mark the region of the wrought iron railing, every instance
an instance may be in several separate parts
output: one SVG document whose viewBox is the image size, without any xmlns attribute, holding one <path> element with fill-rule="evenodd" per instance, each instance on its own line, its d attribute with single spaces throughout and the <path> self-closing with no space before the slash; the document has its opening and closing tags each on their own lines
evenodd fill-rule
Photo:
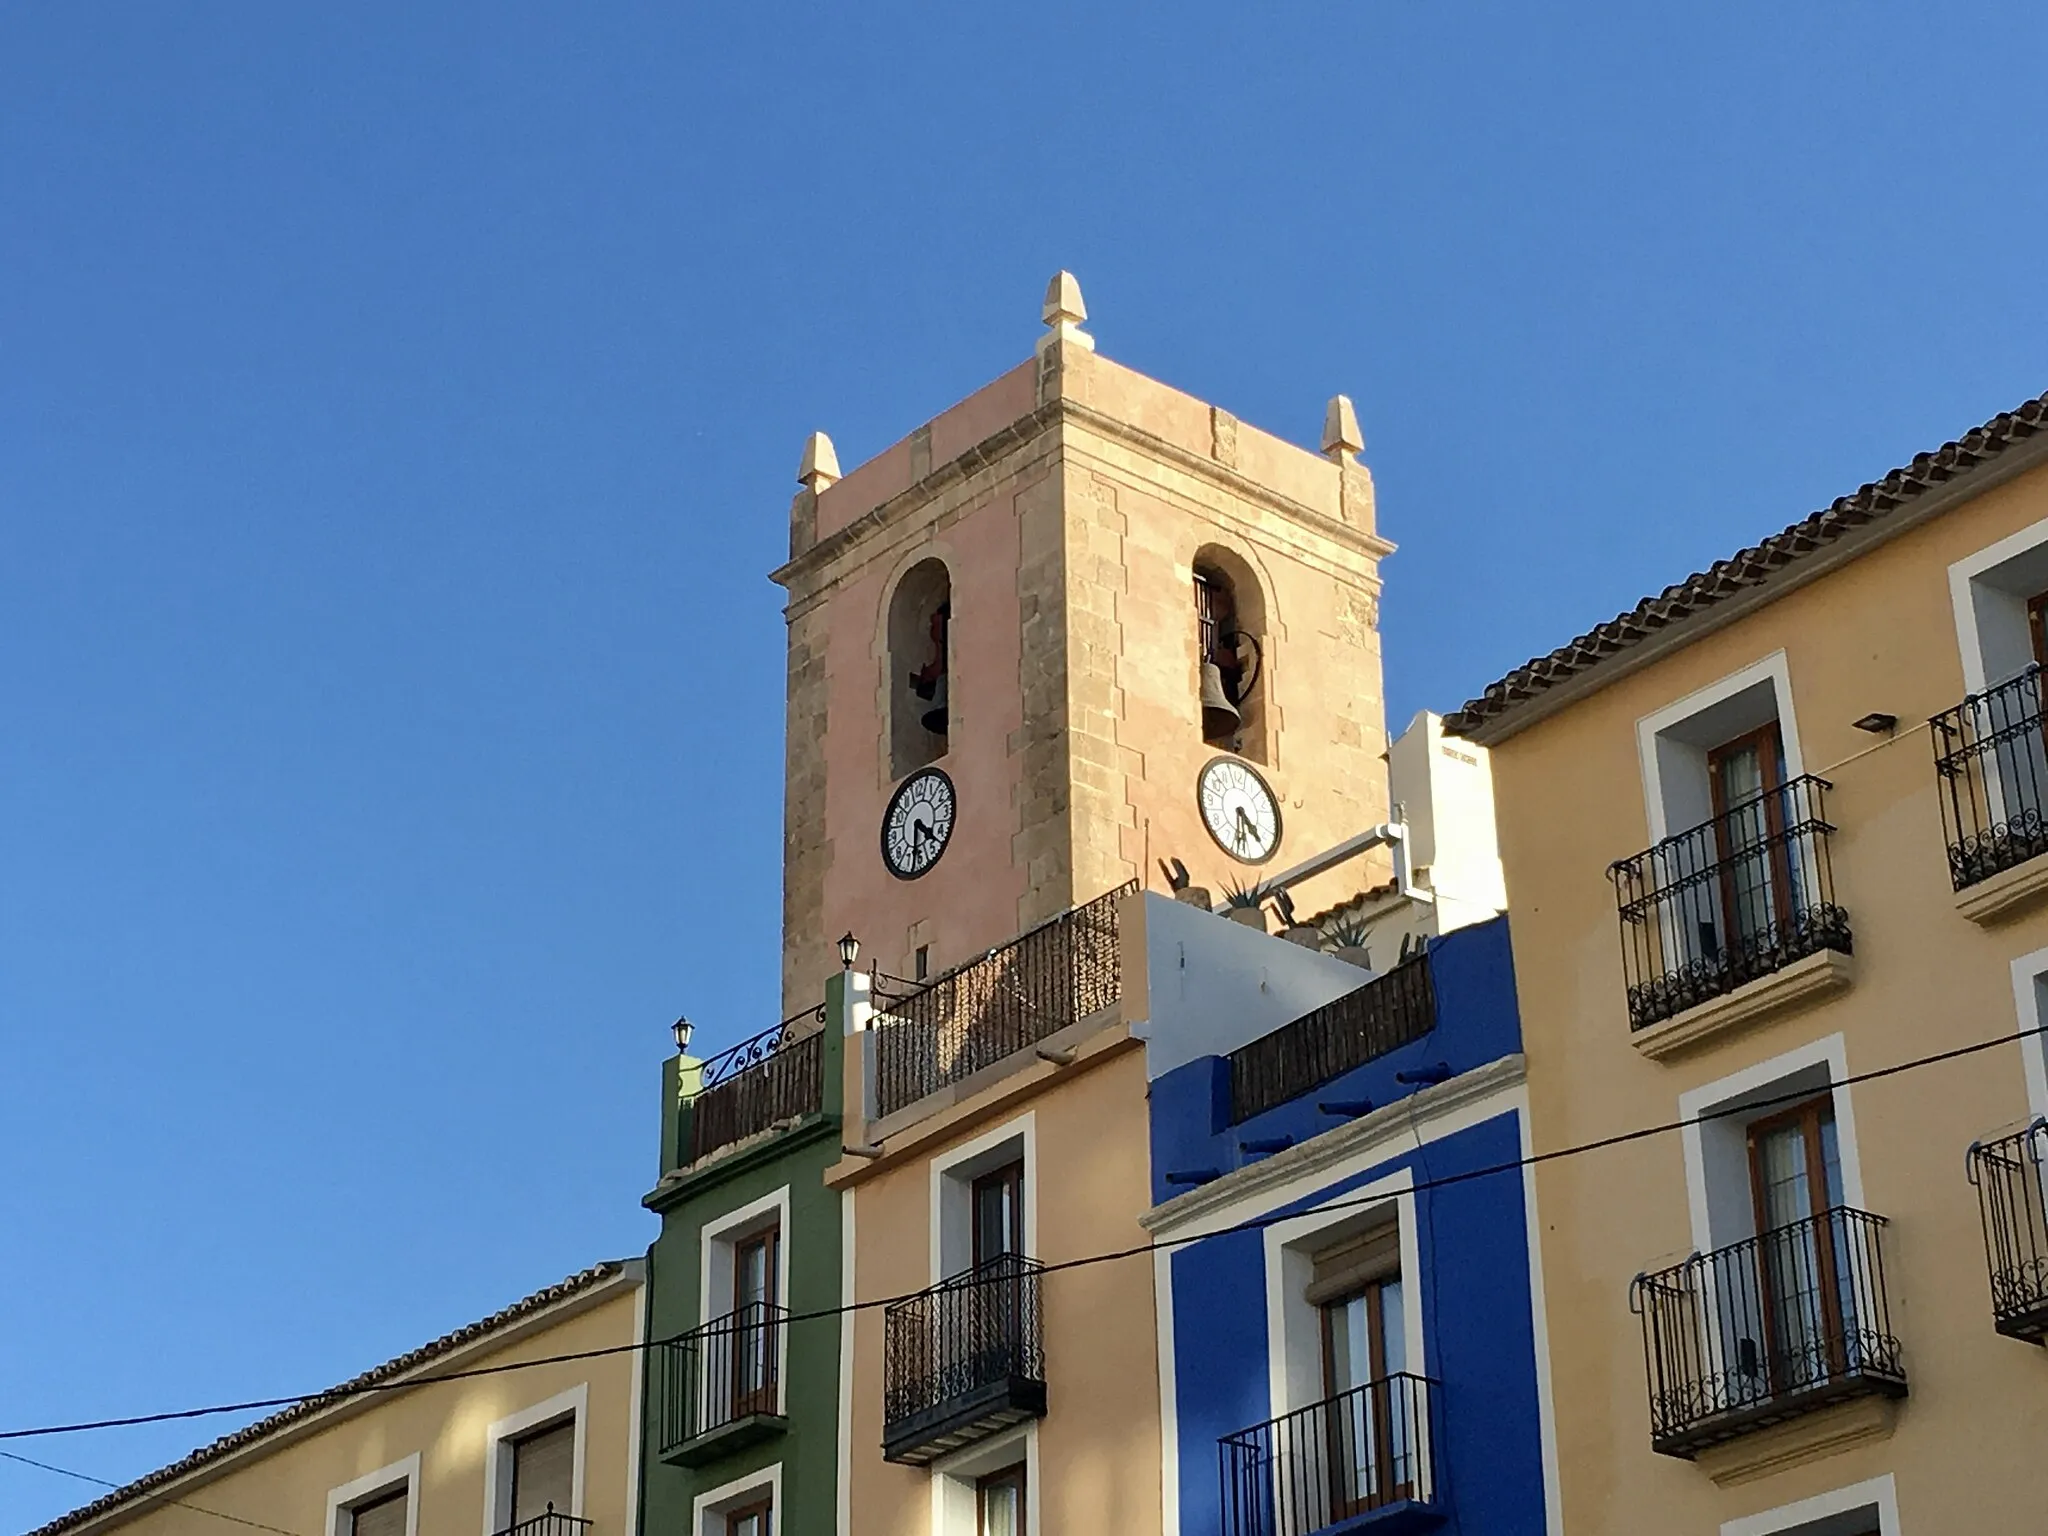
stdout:
<svg viewBox="0 0 2048 1536">
<path fill-rule="evenodd" d="M 692 1102 L 686 1161 L 693 1162 L 716 1150 L 782 1123 L 822 1109 L 824 1010 L 822 1004 L 707 1060 L 701 1069 L 700 1090 Z"/>
<path fill-rule="evenodd" d="M 2048 748 L 2044 748 L 2042 668 L 2036 665 L 1932 718 L 1930 724 L 1952 887 L 1959 891 L 2048 851 Z"/>
<path fill-rule="evenodd" d="M 1838 1206 L 1815 1216 L 1636 1278 L 1631 1287 L 1631 1306 L 1641 1319 L 1649 1396 L 1652 1448 L 1688 1458 L 1705 1446 L 1846 1397 L 1869 1394 L 1904 1395 L 1905 1382 L 1900 1343 L 1892 1333 L 1880 1240 L 1885 1218 Z"/>
<path fill-rule="evenodd" d="M 787 1310 L 771 1304 L 754 1302 L 664 1344 L 660 1430 L 662 1454 L 743 1420 L 780 1414 L 780 1375 Z"/>
<path fill-rule="evenodd" d="M 1808 774 L 1731 807 L 1721 815 L 1611 866 L 1609 873 L 1616 889 L 1631 1028 L 1645 1028 L 1821 951 L 1851 952 L 1849 916 L 1835 901 L 1823 798 L 1829 782 Z"/>
<path fill-rule="evenodd" d="M 1220 1439 L 1222 1536 L 1305 1536 L 1399 1502 L 1433 1505 L 1437 1497 L 1432 1408 L 1435 1384 L 1425 1377 L 1400 1372 Z"/>
<path fill-rule="evenodd" d="M 1137 884 L 1132 882 L 1041 924 L 974 961 L 954 968 L 907 995 L 877 996 L 874 1029 L 878 1114 L 886 1115 L 1045 1039 L 1049 1035 L 1115 1004 L 1122 993 L 1117 905 Z"/>
<path fill-rule="evenodd" d="M 1231 1123 L 1239 1124 L 1427 1034 L 1436 1024 L 1436 1003 L 1431 966 L 1427 951 L 1229 1054 Z"/>
<path fill-rule="evenodd" d="M 593 1523 L 587 1518 L 574 1517 L 556 1510 L 551 1501 L 543 1513 L 509 1526 L 498 1532 L 495 1536 L 585 1536 Z"/>
<path fill-rule="evenodd" d="M 885 1440 L 892 1437 L 888 1428 L 1013 1381 L 1043 1384 L 1045 1377 L 1040 1299 L 1042 1265 L 1035 1259 L 1003 1254 L 917 1295 L 892 1304 L 885 1309 L 884 1403 Z"/>
<path fill-rule="evenodd" d="M 2036 1120 L 2020 1131 L 1969 1148 L 1969 1176 L 1978 1193 L 1996 1329 L 2015 1338 L 2038 1340 L 2048 1333 L 2048 1180 L 2044 1180 L 2044 1160 L 2048 1160 L 2048 1120 Z"/>
</svg>

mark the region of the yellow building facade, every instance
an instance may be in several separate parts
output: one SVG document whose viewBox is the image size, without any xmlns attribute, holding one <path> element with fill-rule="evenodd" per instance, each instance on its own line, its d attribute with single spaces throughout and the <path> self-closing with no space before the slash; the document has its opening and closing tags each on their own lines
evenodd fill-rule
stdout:
<svg viewBox="0 0 2048 1536">
<path fill-rule="evenodd" d="M 39 1529 L 33 1536 L 217 1536 L 234 1529 L 317 1536 L 634 1536 L 637 1526 L 643 1264 L 628 1260 L 597 1265 L 340 1385 L 329 1394 L 268 1416 Z"/>
<path fill-rule="evenodd" d="M 2048 813 L 2039 664 L 2048 654 L 2048 396 L 2008 413 L 1506 677 L 1448 721 L 1450 730 L 1491 748 L 1538 1156 L 1665 1124 L 1672 1128 L 1537 1165 L 1563 1528 L 1577 1536 L 2016 1532 L 2042 1529 L 2048 1477 L 2037 1451 L 2048 1417 L 2038 1333 L 2048 1321 L 2041 1117 L 2048 1109 L 2040 1001 L 2048 978 Z"/>
</svg>

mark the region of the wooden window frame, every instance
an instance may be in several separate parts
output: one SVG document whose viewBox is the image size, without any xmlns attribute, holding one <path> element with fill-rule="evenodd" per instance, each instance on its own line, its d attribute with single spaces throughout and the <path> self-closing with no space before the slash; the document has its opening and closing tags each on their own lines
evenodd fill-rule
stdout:
<svg viewBox="0 0 2048 1536">
<path fill-rule="evenodd" d="M 750 1517 L 760 1516 L 762 1536 L 773 1536 L 774 1517 L 773 1499 L 771 1494 L 748 1504 L 727 1511 L 724 1518 L 725 1536 L 737 1536 L 740 1522 Z"/>
<path fill-rule="evenodd" d="M 1792 916 L 1791 870 L 1784 834 L 1784 746 L 1780 722 L 1774 718 L 1707 751 L 1707 769 L 1713 813 L 1717 829 L 1717 842 L 1725 842 L 1731 806 L 1723 788 L 1721 765 L 1731 755 L 1749 747 L 1756 751 L 1760 772 L 1769 907 L 1773 923 L 1782 930 L 1789 926 Z M 1723 952 L 1744 938 L 1740 922 L 1736 864 L 1743 855 L 1722 845 L 1715 850 L 1724 870 L 1719 882 L 1724 928 Z"/>
<path fill-rule="evenodd" d="M 1005 1485 L 1014 1487 L 1017 1497 L 1017 1529 L 1021 1533 L 1028 1529 L 1028 1480 L 1026 1463 L 1022 1461 L 977 1478 L 975 1484 L 975 1514 L 976 1536 L 987 1536 L 987 1494 L 992 1488 Z"/>
<path fill-rule="evenodd" d="M 1751 1186 L 1753 1219 L 1758 1239 L 1758 1282 L 1764 1317 L 1766 1382 L 1773 1393 L 1779 1390 L 1777 1340 L 1781 1337 L 1771 1265 L 1775 1262 L 1767 1234 L 1780 1228 L 1769 1227 L 1759 1146 L 1763 1138 L 1791 1126 L 1799 1127 L 1805 1151 L 1808 1183 L 1807 1220 L 1813 1222 L 1815 1282 L 1827 1345 L 1827 1370 L 1832 1377 L 1844 1373 L 1848 1364 L 1844 1356 L 1845 1324 L 1836 1282 L 1838 1270 L 1833 1227 L 1824 1217 L 1831 1207 L 1821 1126 L 1835 1121 L 1832 1093 L 1822 1093 L 1748 1123 L 1745 1128 L 1747 1161 Z"/>
<path fill-rule="evenodd" d="M 1412 1495 L 1413 1483 L 1394 1481 L 1392 1456 L 1394 1411 L 1385 1351 L 1386 1311 L 1385 1285 L 1402 1279 L 1398 1271 L 1377 1277 L 1319 1305 L 1324 1402 L 1332 1402 L 1337 1396 L 1332 1314 L 1362 1297 L 1366 1299 L 1369 1357 L 1368 1380 L 1344 1391 L 1367 1388 L 1367 1415 L 1374 1444 L 1379 1448 L 1370 1488 L 1352 1487 L 1340 1420 L 1335 1412 L 1325 1412 L 1329 1490 L 1333 1516 L 1342 1520 Z"/>
<path fill-rule="evenodd" d="M 771 1309 L 778 1305 L 781 1256 L 780 1223 L 732 1240 L 732 1312 L 734 1330 L 730 1346 L 731 1415 L 734 1420 L 760 1415 L 775 1415 L 779 1408 L 779 1343 Z M 742 1301 L 742 1281 L 749 1253 L 764 1250 L 764 1293 L 758 1303 Z M 742 1368 L 743 1350 L 748 1344 L 759 1353 L 759 1382 L 748 1382 Z M 742 1314 L 758 1305 L 761 1315 L 754 1317 Z"/>
<path fill-rule="evenodd" d="M 1026 1194 L 1024 1160 L 1019 1157 L 972 1179 L 969 1188 L 970 1263 L 976 1269 L 1002 1255 L 983 1252 L 982 1200 L 984 1191 L 1005 1186 L 1009 1191 L 1009 1247 L 1002 1252 L 1023 1256 L 1025 1249 L 1024 1203 Z"/>
</svg>

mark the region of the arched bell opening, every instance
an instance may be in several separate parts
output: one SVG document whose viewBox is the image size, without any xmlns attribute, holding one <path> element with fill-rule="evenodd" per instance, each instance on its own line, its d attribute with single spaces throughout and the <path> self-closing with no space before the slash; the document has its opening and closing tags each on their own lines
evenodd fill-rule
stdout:
<svg viewBox="0 0 2048 1536">
<path fill-rule="evenodd" d="M 1197 552 L 1192 573 L 1198 665 L 1198 709 L 1203 740 L 1206 744 L 1264 764 L 1268 759 L 1267 711 L 1269 651 L 1263 594 L 1248 564 L 1229 550 L 1208 546 Z"/>
<path fill-rule="evenodd" d="M 942 757 L 948 751 L 950 731 L 950 695 L 948 633 L 950 618 L 950 576 L 943 562 L 933 557 L 915 564 L 901 579 L 891 599 L 888 623 L 888 672 L 892 777 L 899 778 Z"/>
</svg>

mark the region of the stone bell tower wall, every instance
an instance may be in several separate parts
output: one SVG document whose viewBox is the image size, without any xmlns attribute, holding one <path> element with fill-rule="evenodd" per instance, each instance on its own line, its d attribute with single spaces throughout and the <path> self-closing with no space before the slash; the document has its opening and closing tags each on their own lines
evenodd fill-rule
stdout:
<svg viewBox="0 0 2048 1536">
<path fill-rule="evenodd" d="M 784 1011 L 808 1006 L 837 962 L 832 942 L 851 929 L 883 970 L 909 976 L 919 946 L 936 972 L 1135 876 L 1163 888 L 1157 861 L 1176 856 L 1220 899 L 1226 882 L 1270 874 L 1388 818 L 1378 622 L 1378 561 L 1392 549 L 1376 534 L 1371 476 L 1354 458 L 1356 427 L 1326 455 L 1310 453 L 1095 353 L 1086 335 L 1064 322 L 1027 361 L 839 479 L 829 442 L 815 438 L 791 517 L 792 559 L 774 577 L 788 589 L 789 641 L 784 918 Z M 1246 752 L 1282 800 L 1283 842 L 1264 867 L 1234 864 L 1202 828 L 1194 785 L 1218 750 L 1202 740 L 1193 576 L 1202 553 L 1256 584 L 1267 655 L 1260 738 Z M 889 655 L 888 612 L 897 583 L 921 560 L 943 560 L 952 587 L 948 663 L 950 730 L 941 766 L 959 796 L 954 838 L 935 868 L 914 882 L 895 879 L 880 859 L 879 828 L 902 766 L 891 759 L 889 708 L 903 658 Z M 1295 893 L 1304 913 L 1385 879 L 1386 865 L 1361 858 Z"/>
</svg>

